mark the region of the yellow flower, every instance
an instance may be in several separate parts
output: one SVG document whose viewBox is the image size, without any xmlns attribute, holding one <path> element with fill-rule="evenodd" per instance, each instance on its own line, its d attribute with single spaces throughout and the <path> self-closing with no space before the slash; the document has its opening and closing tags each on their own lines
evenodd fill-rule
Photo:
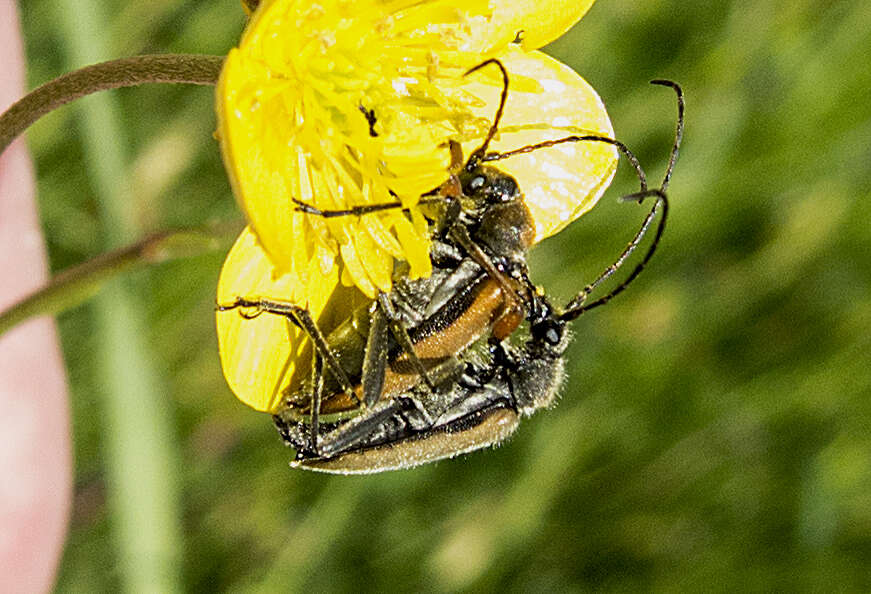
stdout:
<svg viewBox="0 0 871 594">
<path fill-rule="evenodd" d="M 227 58 L 218 88 L 219 138 L 233 188 L 251 223 L 227 258 L 219 284 L 218 301 L 225 304 L 238 296 L 267 296 L 307 307 L 325 331 L 347 314 L 352 302 L 390 289 L 394 258 L 408 261 L 413 278 L 430 274 L 428 226 L 415 205 L 421 195 L 445 182 L 449 161 L 447 140 L 461 141 L 466 155 L 479 145 L 493 119 L 502 83 L 497 71 L 461 76 L 469 67 L 495 56 L 508 68 L 511 83 L 505 113 L 491 150 L 505 150 L 580 132 L 614 135 L 603 106 L 594 91 L 573 71 L 534 49 L 559 36 L 585 13 L 593 1 L 421 0 L 328 0 L 318 3 L 275 0 L 263 2 L 253 15 L 240 45 Z M 517 178 L 535 221 L 538 241 L 556 232 L 594 205 L 616 170 L 616 152 L 602 143 L 573 143 L 503 160 L 498 166 Z M 259 410 L 274 411 L 283 390 L 306 374 L 308 341 L 283 319 L 265 314 L 251 321 L 231 312 L 218 314 L 222 362 L 230 386 L 242 401 Z M 410 218 L 397 209 L 365 215 L 326 219 L 295 211 L 294 199 L 325 210 L 400 200 L 410 210 Z"/>
</svg>

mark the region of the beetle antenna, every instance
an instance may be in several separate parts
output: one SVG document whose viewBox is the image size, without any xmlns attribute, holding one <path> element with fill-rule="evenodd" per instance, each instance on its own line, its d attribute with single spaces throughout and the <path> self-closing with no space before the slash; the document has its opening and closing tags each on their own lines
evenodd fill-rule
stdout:
<svg viewBox="0 0 871 594">
<path fill-rule="evenodd" d="M 679 84 L 673 81 L 662 79 L 655 79 L 649 82 L 655 85 L 670 87 L 675 91 L 677 98 L 678 115 L 677 119 L 675 135 L 667 169 L 662 183 L 660 187 L 662 192 L 666 192 L 669 184 L 673 169 L 677 159 L 684 132 L 684 121 L 685 103 L 683 91 Z"/>
<path fill-rule="evenodd" d="M 685 103 L 682 89 L 676 82 L 660 79 L 656 79 L 650 83 L 671 88 L 677 93 L 678 114 L 675 135 L 665 176 L 659 189 L 646 190 L 644 179 L 640 176 L 642 191 L 622 197 L 620 201 L 636 201 L 640 203 L 647 197 L 656 196 L 657 200 L 633 238 L 615 262 L 611 265 L 594 281 L 588 285 L 573 299 L 569 302 L 560 318 L 565 321 L 573 320 L 586 311 L 605 304 L 627 288 L 647 265 L 658 247 L 665 228 L 669 206 L 666 192 L 678 155 L 683 136 Z M 658 209 L 661 210 L 660 220 L 654 237 L 643 259 L 636 266 L 625 280 L 608 293 L 590 304 L 584 304 L 592 291 L 620 268 L 631 254 L 639 245 L 649 228 Z M 627 148 L 625 154 L 631 154 Z M 632 163 L 632 158 L 627 157 Z"/>
<path fill-rule="evenodd" d="M 572 321 L 586 311 L 605 304 L 622 292 L 634 281 L 652 258 L 658 247 L 666 225 L 669 206 L 666 194 L 659 189 L 653 189 L 624 196 L 623 201 L 636 201 L 640 202 L 645 198 L 651 196 L 657 196 L 657 201 L 647 215 L 633 238 L 615 262 L 609 266 L 598 278 L 588 285 L 574 298 L 566 305 L 563 312 L 559 317 L 562 321 Z M 662 212 L 656 229 L 656 233 L 642 260 L 636 266 L 625 280 L 612 290 L 592 303 L 586 304 L 587 298 L 598 286 L 617 271 L 640 244 L 643 238 L 647 233 L 658 210 Z"/>
<path fill-rule="evenodd" d="M 625 144 L 618 140 L 601 135 L 592 134 L 588 135 L 574 135 L 522 147 L 501 153 L 490 153 L 480 158 L 482 162 L 496 161 L 550 147 L 573 142 L 600 142 L 612 145 L 617 148 L 619 152 L 623 154 L 632 166 L 640 183 L 640 191 L 644 192 L 648 190 L 646 175 L 637 158 Z"/>
<path fill-rule="evenodd" d="M 484 159 L 488 146 L 497 133 L 507 99 L 508 93 L 509 79 L 507 71 L 503 64 L 497 59 L 488 59 L 465 72 L 463 76 L 467 76 L 489 65 L 495 65 L 500 69 L 503 81 L 503 86 L 500 97 L 500 101 L 492 124 L 483 143 L 479 148 L 472 152 L 466 164 L 466 170 L 474 169 L 478 162 Z"/>
</svg>

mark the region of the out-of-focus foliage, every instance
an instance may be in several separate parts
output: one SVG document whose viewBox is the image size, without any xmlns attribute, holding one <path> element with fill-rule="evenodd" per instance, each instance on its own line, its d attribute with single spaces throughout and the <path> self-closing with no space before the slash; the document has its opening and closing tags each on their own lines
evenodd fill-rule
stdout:
<svg viewBox="0 0 871 594">
<path fill-rule="evenodd" d="M 136 278 L 147 303 L 152 357 L 170 389 L 164 400 L 175 416 L 183 481 L 184 579 L 189 590 L 442 590 L 459 588 L 533 590 L 697 589 L 869 590 L 871 553 L 871 231 L 867 213 L 871 175 L 871 70 L 864 65 L 871 42 L 871 13 L 864 2 L 737 2 L 600 0 L 580 26 L 550 49 L 588 79 L 606 101 L 619 137 L 636 150 L 654 179 L 662 171 L 673 128 L 674 102 L 666 90 L 646 85 L 650 78 L 669 77 L 683 83 L 688 99 L 687 138 L 671 189 L 673 216 L 660 255 L 627 294 L 576 322 L 568 382 L 558 407 L 528 420 L 511 442 L 496 450 L 407 472 L 360 478 L 334 478 L 292 470 L 270 420 L 237 402 L 220 377 L 211 310 L 221 255 L 168 265 Z M 125 147 L 142 226 L 153 230 L 236 213 L 211 132 L 214 126 L 211 92 L 200 88 L 145 88 L 117 92 L 130 145 Z M 91 312 L 83 307 L 60 320 L 72 382 L 77 475 L 72 525 L 58 585 L 61 591 L 110 591 L 119 585 L 113 520 L 106 505 L 104 434 Z M 55 270 L 98 254 L 103 246 L 73 111 L 66 108 L 38 123 L 29 136 L 38 167 L 42 213 Z M 113 24 L 104 34 L 115 56 L 161 51 L 223 53 L 235 43 L 245 18 L 237 0 L 104 2 Z M 625 165 L 609 195 L 593 212 L 534 251 L 535 279 L 565 299 L 614 258 L 641 218 L 641 209 L 612 199 L 634 187 Z M 32 85 L 68 69 L 57 22 L 64 17 L 49 0 L 22 2 Z"/>
</svg>

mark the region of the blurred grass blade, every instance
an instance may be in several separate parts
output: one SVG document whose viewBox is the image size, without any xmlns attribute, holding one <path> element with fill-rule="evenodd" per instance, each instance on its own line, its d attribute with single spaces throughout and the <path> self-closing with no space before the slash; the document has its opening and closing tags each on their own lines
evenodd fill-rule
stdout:
<svg viewBox="0 0 871 594">
<path fill-rule="evenodd" d="M 117 278 L 109 282 L 94 302 L 95 332 L 100 339 L 92 355 L 97 363 L 104 425 L 105 463 L 111 526 L 117 551 L 115 561 L 123 590 L 130 592 L 182 592 L 183 540 L 180 486 L 180 451 L 174 425 L 174 407 L 157 363 L 158 358 L 148 343 L 149 324 L 133 284 Z M 127 163 L 129 146 L 117 94 L 100 93 L 85 98 L 77 104 L 87 170 L 94 188 L 102 229 L 110 248 L 130 243 L 143 234 L 139 224 L 141 209 L 129 184 Z M 68 69 L 109 59 L 115 52 L 106 45 L 109 26 L 104 12 L 110 6 L 98 0 L 63 0 L 52 4 L 60 36 L 67 52 Z"/>
<path fill-rule="evenodd" d="M 363 497 L 363 492 L 359 489 L 350 488 L 345 477 L 337 477 L 329 481 L 330 488 L 325 489 L 314 507 L 309 510 L 304 519 L 287 534 L 284 546 L 272 562 L 270 568 L 257 584 L 251 584 L 241 589 L 249 592 L 267 594 L 274 592 L 300 592 L 306 590 L 306 583 L 328 555 L 332 545 L 348 529 L 355 510 Z"/>
<path fill-rule="evenodd" d="M 130 246 L 104 254 L 82 264 L 63 271 L 57 275 L 43 288 L 23 299 L 0 314 L 0 335 L 29 318 L 41 315 L 55 315 L 73 307 L 94 296 L 106 281 L 137 266 L 153 265 L 176 259 L 193 257 L 201 254 L 228 248 L 230 243 L 237 233 L 241 225 L 234 223 L 158 233 Z"/>
</svg>

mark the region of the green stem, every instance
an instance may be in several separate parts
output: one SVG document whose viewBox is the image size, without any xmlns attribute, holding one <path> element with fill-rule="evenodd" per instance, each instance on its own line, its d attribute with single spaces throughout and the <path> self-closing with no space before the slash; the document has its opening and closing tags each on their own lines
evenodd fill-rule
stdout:
<svg viewBox="0 0 871 594">
<path fill-rule="evenodd" d="M 216 85 L 224 56 L 189 54 L 167 54 L 162 55 L 144 55 L 108 61 L 84 67 L 59 77 L 40 86 L 14 104 L 0 116 L 0 154 L 18 136 L 42 116 L 65 104 L 95 92 L 150 83 L 179 83 L 203 85 Z"/>
<path fill-rule="evenodd" d="M 57 275 L 46 285 L 0 313 L 0 335 L 30 318 L 41 315 L 54 315 L 78 305 L 95 294 L 106 281 L 134 267 L 157 264 L 177 259 L 190 257 L 227 248 L 228 239 L 237 235 L 240 226 L 237 222 L 212 226 L 156 233 L 133 245 L 103 254 L 91 260 L 63 271 Z"/>
</svg>

